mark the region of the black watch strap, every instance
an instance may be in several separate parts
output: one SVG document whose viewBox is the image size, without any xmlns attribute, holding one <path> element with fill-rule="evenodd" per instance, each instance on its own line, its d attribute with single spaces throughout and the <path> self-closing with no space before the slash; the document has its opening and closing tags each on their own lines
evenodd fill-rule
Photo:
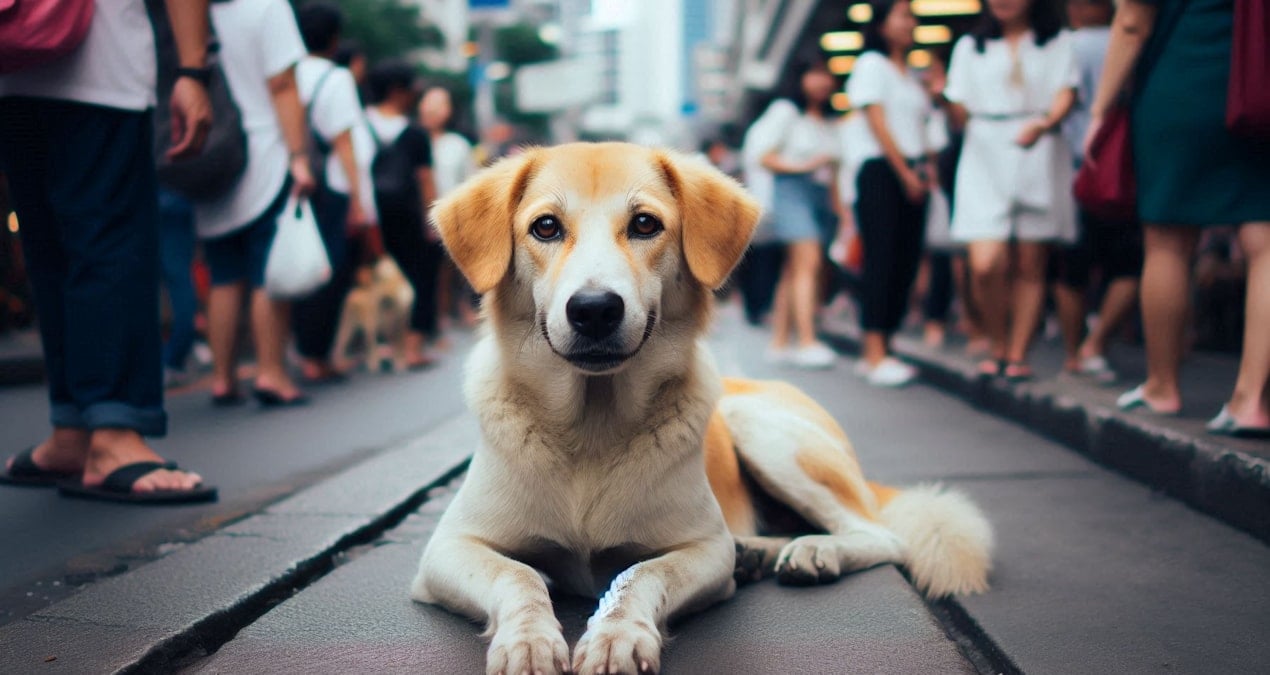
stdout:
<svg viewBox="0 0 1270 675">
<path fill-rule="evenodd" d="M 188 77 L 198 81 L 206 87 L 210 84 L 211 76 L 211 69 L 207 67 L 198 68 L 190 67 L 179 67 L 176 71 L 176 78 Z"/>
</svg>

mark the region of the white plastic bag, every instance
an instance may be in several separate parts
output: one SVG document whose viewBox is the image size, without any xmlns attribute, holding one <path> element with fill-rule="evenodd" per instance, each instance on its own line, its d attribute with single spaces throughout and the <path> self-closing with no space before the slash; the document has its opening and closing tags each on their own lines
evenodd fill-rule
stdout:
<svg viewBox="0 0 1270 675">
<path fill-rule="evenodd" d="M 925 228 L 925 245 L 928 250 L 947 250 L 957 248 L 958 244 L 952 239 L 951 226 L 950 207 L 946 196 L 941 189 L 930 190 L 927 206 Z"/>
<path fill-rule="evenodd" d="M 277 222 L 277 229 L 267 257 L 265 273 L 265 290 L 269 296 L 280 299 L 295 299 L 309 294 L 330 280 L 333 271 L 311 207 L 307 199 L 291 195 Z"/>
</svg>

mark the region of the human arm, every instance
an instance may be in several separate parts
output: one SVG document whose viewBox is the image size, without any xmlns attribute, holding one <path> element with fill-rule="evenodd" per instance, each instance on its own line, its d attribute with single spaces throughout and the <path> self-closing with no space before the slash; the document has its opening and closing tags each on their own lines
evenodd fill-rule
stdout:
<svg viewBox="0 0 1270 675">
<path fill-rule="evenodd" d="M 172 122 L 172 145 L 167 153 L 168 159 L 177 159 L 194 155 L 201 151 L 212 125 L 212 110 L 206 89 L 200 82 L 189 77 L 179 77 L 175 81 L 169 102 Z M 206 68 L 209 31 L 208 0 L 166 0 L 167 11 L 177 49 L 179 66 L 183 68 Z"/>
<path fill-rule="evenodd" d="M 269 78 L 267 83 L 273 106 L 277 115 L 289 156 L 289 169 L 293 182 L 293 192 L 298 195 L 308 195 L 316 188 L 316 182 L 312 174 L 306 150 L 308 131 L 304 108 L 300 99 L 295 77 L 295 68 L 294 64 L 281 72 Z"/>
<path fill-rule="evenodd" d="M 1065 87 L 1055 96 L 1045 117 L 1028 122 L 1016 138 L 1015 143 L 1022 147 L 1030 148 L 1045 134 L 1058 127 L 1076 104 L 1076 89 L 1071 87 Z"/>
<path fill-rule="evenodd" d="M 1144 46 L 1154 29 L 1157 17 L 1157 7 L 1142 0 L 1123 0 L 1117 10 L 1112 26 L 1102 72 L 1090 111 L 1091 117 L 1084 144 L 1086 152 L 1103 119 L 1127 84 Z"/>
<path fill-rule="evenodd" d="M 346 225 L 350 230 L 366 227 L 370 224 L 369 220 L 362 206 L 360 177 L 354 151 L 351 129 L 347 129 L 335 136 L 331 143 L 332 150 L 336 156 L 341 168 L 348 180 L 349 189 L 348 193 L 349 203 Z"/>
<path fill-rule="evenodd" d="M 780 174 L 800 174 L 811 173 L 835 160 L 830 154 L 819 155 L 806 162 L 788 162 L 780 154 L 778 150 L 772 150 L 764 155 L 761 160 L 762 166 L 772 172 Z"/>
<path fill-rule="evenodd" d="M 908 163 L 895 142 L 885 118 L 885 112 L 881 104 L 872 104 L 865 107 L 864 111 L 870 130 L 882 151 L 885 159 L 899 178 L 909 200 L 913 202 L 919 202 L 925 197 L 927 188 L 921 177 Z"/>
</svg>

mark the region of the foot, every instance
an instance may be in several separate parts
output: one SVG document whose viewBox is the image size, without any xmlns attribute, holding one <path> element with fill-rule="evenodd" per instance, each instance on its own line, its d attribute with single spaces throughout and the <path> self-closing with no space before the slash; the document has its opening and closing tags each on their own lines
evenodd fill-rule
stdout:
<svg viewBox="0 0 1270 675">
<path fill-rule="evenodd" d="M 261 375 L 256 378 L 254 388 L 258 398 L 260 393 L 273 396 L 285 403 L 305 398 L 304 392 L 300 390 L 290 378 L 283 376 L 271 376 Z"/>
<path fill-rule="evenodd" d="M 765 351 L 765 361 L 770 364 L 777 365 L 783 365 L 789 362 L 793 351 L 786 345 L 770 344 Z"/>
<path fill-rule="evenodd" d="M 99 429 L 92 432 L 87 458 L 83 468 L 82 482 L 85 487 L 93 487 L 101 485 L 110 473 L 123 466 L 139 462 L 162 462 L 166 461 L 151 449 L 136 431 L 120 429 Z M 179 470 L 157 469 L 138 479 L 133 486 L 133 492 L 175 491 L 190 490 L 202 483 L 202 477 L 195 473 Z"/>
<path fill-rule="evenodd" d="M 942 323 L 932 321 L 926 323 L 923 332 L 923 343 L 928 347 L 937 349 L 943 346 L 946 338 L 946 329 Z"/>
<path fill-rule="evenodd" d="M 573 660 L 573 671 L 579 675 L 592 675 L 621 673 L 625 675 L 641 675 L 659 672 L 662 641 L 660 633 L 651 622 L 637 618 L 615 617 L 600 618 L 596 615 L 588 623 L 588 628 L 575 646 Z"/>
<path fill-rule="evenodd" d="M 792 352 L 789 357 L 789 363 L 800 368 L 809 369 L 826 369 L 832 367 L 836 357 L 832 349 L 822 343 L 814 342 L 799 347 Z"/>
<path fill-rule="evenodd" d="M 863 375 L 870 385 L 880 387 L 901 387 L 913 381 L 917 376 L 917 370 L 893 357 L 887 356 L 877 363 L 863 369 Z"/>
<path fill-rule="evenodd" d="M 1177 415 L 1181 409 L 1180 396 L 1176 395 L 1161 395 L 1147 384 L 1143 384 L 1121 395 L 1117 400 L 1117 405 L 1121 410 L 1128 411 L 1143 408 L 1154 414 L 1168 416 Z"/>
<path fill-rule="evenodd" d="M 308 383 L 323 383 L 335 380 L 342 377 L 341 373 L 336 369 L 330 361 L 316 359 L 302 358 L 300 368 L 302 378 Z"/>
<path fill-rule="evenodd" d="M 992 348 L 991 341 L 986 338 L 980 337 L 971 337 L 968 341 L 965 348 L 966 355 L 972 357 L 982 356 L 990 353 Z"/>
<path fill-rule="evenodd" d="M 1007 363 L 1002 371 L 1002 375 L 1008 380 L 1012 382 L 1020 382 L 1034 379 L 1035 374 L 1031 367 L 1027 363 L 1019 361 Z"/>
<path fill-rule="evenodd" d="M 85 429 L 55 428 L 51 435 L 34 448 L 32 455 L 32 462 L 41 470 L 71 474 L 78 474 L 84 470 L 85 464 L 89 449 L 90 433 Z M 6 472 L 12 467 L 13 457 L 6 460 Z"/>
<path fill-rule="evenodd" d="M 1236 395 L 1224 406 L 1239 428 L 1270 428 L 1270 410 L 1267 406 L 1265 401 L 1258 400 L 1252 397 L 1243 397 Z"/>
<path fill-rule="evenodd" d="M 989 377 L 999 377 L 1003 375 L 1004 366 L 1002 360 L 991 358 L 981 360 L 976 366 L 976 371 L 979 375 Z"/>
</svg>

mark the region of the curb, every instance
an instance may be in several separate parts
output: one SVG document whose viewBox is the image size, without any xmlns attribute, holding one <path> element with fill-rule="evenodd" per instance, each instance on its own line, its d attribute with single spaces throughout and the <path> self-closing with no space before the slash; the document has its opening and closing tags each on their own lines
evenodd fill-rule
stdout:
<svg viewBox="0 0 1270 675">
<path fill-rule="evenodd" d="M 1071 396 L 1044 393 L 1025 383 L 1012 384 L 983 376 L 951 357 L 923 354 L 904 347 L 903 340 L 896 340 L 896 355 L 919 369 L 923 381 L 965 400 L 974 406 L 1023 425 L 1074 450 L 1099 463 L 1177 499 L 1265 542 L 1270 544 L 1270 462 L 1209 440 L 1152 424 L 1151 420 L 1127 415 L 1114 408 L 1083 402 Z M 821 338 L 842 354 L 858 354 L 860 342 L 849 334 L 822 332 Z"/>
<path fill-rule="evenodd" d="M 292 594 L 333 569 L 337 555 L 380 537 L 428 500 L 432 490 L 449 482 L 465 469 L 478 436 L 475 419 L 465 415 L 269 507 L 263 511 L 123 575 L 105 580 L 34 614 L 0 628 L 0 672 L 40 672 L 41 667 L 73 672 L 151 673 L 173 672 L 191 659 L 217 649 L 243 628 Z"/>
</svg>

